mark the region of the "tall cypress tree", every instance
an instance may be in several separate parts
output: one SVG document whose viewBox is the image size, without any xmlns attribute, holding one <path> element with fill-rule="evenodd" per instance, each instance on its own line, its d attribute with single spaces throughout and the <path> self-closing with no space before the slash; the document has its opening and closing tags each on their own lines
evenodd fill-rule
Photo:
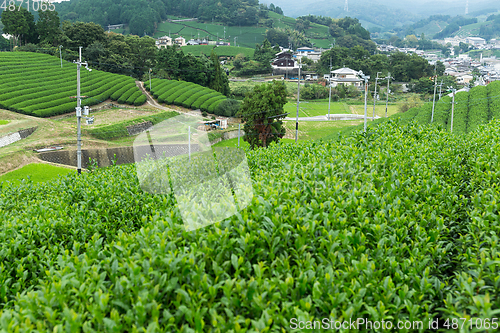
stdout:
<svg viewBox="0 0 500 333">
<path fill-rule="evenodd" d="M 222 69 L 217 55 L 212 48 L 210 59 L 212 63 L 212 71 L 211 80 L 209 84 L 209 88 L 217 91 L 227 96 L 230 92 L 229 83 L 226 73 Z"/>
</svg>

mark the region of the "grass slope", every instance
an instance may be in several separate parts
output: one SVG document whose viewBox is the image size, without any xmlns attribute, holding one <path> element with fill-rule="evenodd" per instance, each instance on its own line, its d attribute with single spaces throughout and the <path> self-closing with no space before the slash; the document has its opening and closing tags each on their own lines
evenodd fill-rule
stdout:
<svg viewBox="0 0 500 333">
<path fill-rule="evenodd" d="M 10 172 L 0 176 L 0 183 L 5 182 L 9 182 L 15 185 L 20 185 L 23 180 L 29 179 L 34 183 L 43 182 L 51 180 L 60 176 L 64 176 L 70 173 L 74 172 L 74 170 L 68 168 L 55 166 L 47 164 L 39 163 L 31 163 L 19 169 Z"/>
</svg>

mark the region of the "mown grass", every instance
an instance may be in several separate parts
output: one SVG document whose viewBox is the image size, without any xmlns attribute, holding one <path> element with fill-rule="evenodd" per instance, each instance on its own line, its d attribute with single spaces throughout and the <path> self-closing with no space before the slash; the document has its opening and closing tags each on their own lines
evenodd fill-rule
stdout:
<svg viewBox="0 0 500 333">
<path fill-rule="evenodd" d="M 319 101 L 300 101 L 299 106 L 299 117 L 305 117 L 324 116 L 328 114 L 328 100 L 323 100 Z M 349 114 L 351 113 L 347 104 L 342 102 L 331 102 L 330 109 L 330 114 Z M 288 117 L 296 117 L 297 103 L 295 102 L 289 102 L 284 106 L 285 112 L 289 113 Z"/>
<path fill-rule="evenodd" d="M 233 57 L 239 54 L 244 54 L 248 58 L 253 58 L 254 53 L 254 49 L 245 47 L 225 46 L 215 46 L 215 51 L 218 56 L 224 56 Z M 182 47 L 183 53 L 191 53 L 196 56 L 200 56 L 203 54 L 209 56 L 214 46 L 210 45 L 189 45 Z"/>
<path fill-rule="evenodd" d="M 5 125 L 9 123 L 9 121 L 7 120 L 0 120 L 0 125 Z"/>
<path fill-rule="evenodd" d="M 29 178 L 32 182 L 36 183 L 43 182 L 51 180 L 60 176 L 64 176 L 75 171 L 68 168 L 63 167 L 59 167 L 47 164 L 39 163 L 31 163 L 21 168 L 0 176 L 0 183 L 5 182 L 9 182 L 17 186 L 21 184 L 23 180 L 27 180 Z"/>
</svg>

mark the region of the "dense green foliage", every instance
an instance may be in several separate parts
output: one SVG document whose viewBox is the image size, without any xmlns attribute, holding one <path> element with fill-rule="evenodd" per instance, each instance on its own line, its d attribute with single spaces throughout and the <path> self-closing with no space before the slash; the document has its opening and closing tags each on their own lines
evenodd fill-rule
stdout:
<svg viewBox="0 0 500 333">
<path fill-rule="evenodd" d="M 458 92 L 455 96 L 455 100 L 454 109 L 452 115 L 450 112 L 450 117 L 448 121 L 448 126 L 451 131 L 451 124 L 453 127 L 453 133 L 463 134 L 467 132 L 467 128 L 469 109 L 469 92 Z M 453 114 L 453 124 L 452 125 L 451 118 Z"/>
<path fill-rule="evenodd" d="M 203 87 L 197 84 L 183 81 L 169 80 L 155 78 L 151 80 L 152 85 L 151 90 L 152 95 L 161 103 L 174 104 L 193 109 L 199 109 L 213 113 L 215 106 L 210 111 L 209 109 L 217 100 L 225 100 L 227 97 L 216 91 L 209 88 Z M 144 85 L 147 90 L 149 90 L 149 82 L 145 82 Z"/>
<path fill-rule="evenodd" d="M 65 62 L 61 69 L 60 60 L 52 56 L 36 53 L 13 52 L 0 53 L 0 106 L 9 110 L 36 116 L 47 117 L 74 111 L 76 106 L 76 98 L 70 98 L 76 96 L 76 64 Z M 94 105 L 102 102 L 110 98 L 131 104 L 137 100 L 142 101 L 140 90 L 135 84 L 133 78 L 95 70 L 91 72 L 81 69 L 81 95 L 86 96 L 82 101 L 82 105 Z M 134 94 L 134 98 L 127 101 Z"/>
<path fill-rule="evenodd" d="M 162 0 L 151 2 L 143 0 L 124 0 L 112 1 L 76 0 L 68 3 L 61 3 L 57 9 L 64 20 L 94 22 L 104 26 L 111 24 L 128 24 L 131 33 L 137 35 L 152 34 L 155 29 L 155 25 L 167 19 L 167 15 L 176 15 L 197 18 L 202 21 L 210 21 L 214 20 L 229 25 L 255 25 L 259 18 L 259 12 L 258 1 L 226 0 L 222 3 L 216 1 L 184 0 L 173 2 Z"/>
<path fill-rule="evenodd" d="M 490 119 L 500 119 L 500 81 L 495 81 L 487 85 L 487 93 L 488 101 L 489 113 Z"/>
<path fill-rule="evenodd" d="M 488 122 L 491 118 L 489 115 L 488 101 L 487 94 L 487 88 L 484 86 L 479 86 L 470 90 L 469 95 L 469 109 L 468 116 L 467 131 L 470 132 L 475 131 L 477 127 Z"/>
<path fill-rule="evenodd" d="M 182 48 L 175 45 L 160 49 L 156 56 L 157 65 L 154 73 L 155 77 L 187 81 L 195 83 L 216 90 L 225 95 L 229 95 L 229 85 L 227 75 L 222 69 L 217 55 L 213 47 L 209 58 L 203 55 L 197 58 L 191 53 L 185 54 Z"/>
<path fill-rule="evenodd" d="M 245 123 L 244 127 L 245 135 L 244 140 L 249 143 L 252 149 L 259 147 L 267 147 L 270 143 L 279 141 L 285 134 L 285 129 L 283 125 L 282 119 L 286 117 L 284 106 L 287 102 L 287 93 L 285 83 L 274 80 L 270 83 L 266 83 L 255 85 L 252 91 L 246 95 L 240 108 L 238 115 Z"/>
<path fill-rule="evenodd" d="M 179 114 L 176 112 L 166 111 L 154 115 L 137 118 L 130 120 L 118 122 L 110 125 L 106 125 L 97 127 L 91 129 L 87 129 L 87 132 L 94 137 L 103 140 L 107 140 L 129 136 L 128 135 L 127 127 L 133 125 L 149 121 L 154 125 L 162 121 L 175 116 Z"/>
<path fill-rule="evenodd" d="M 498 276 L 500 271 L 499 214 L 499 147 L 500 125 L 498 121 L 467 136 L 457 136 L 432 128 L 424 128 L 411 124 L 401 127 L 393 122 L 369 132 L 333 142 L 273 145 L 247 153 L 255 195 L 250 206 L 225 221 L 191 232 L 186 232 L 173 198 L 145 193 L 140 189 L 133 166 L 112 167 L 79 176 L 71 175 L 56 182 L 4 188 L 0 195 L 0 214 L 4 225 L 0 234 L 2 252 L 0 330 L 25 332 L 70 331 L 130 332 L 140 330 L 179 332 L 279 331 L 290 328 L 292 318 L 307 320 L 314 318 L 424 321 L 423 327 L 428 327 L 427 320 L 469 316 L 473 318 L 492 318 L 500 306 Z"/>
<path fill-rule="evenodd" d="M 334 70 L 339 68 L 346 67 L 358 71 L 362 70 L 364 74 L 371 76 L 371 80 L 374 80 L 378 72 L 383 73 L 379 76 L 386 75 L 390 72 L 394 80 L 401 82 L 408 82 L 411 80 L 417 80 L 423 77 L 430 77 L 434 75 L 434 67 L 429 64 L 427 60 L 415 54 L 408 54 L 401 52 L 392 53 L 388 56 L 383 54 L 370 55 L 370 53 L 359 46 L 355 46 L 350 49 L 336 46 L 335 47 L 322 53 L 320 60 L 315 66 L 316 70 L 321 73 L 328 73 L 331 64 Z M 442 76 L 445 68 L 443 64 L 439 61 L 437 69 L 437 74 Z"/>
</svg>

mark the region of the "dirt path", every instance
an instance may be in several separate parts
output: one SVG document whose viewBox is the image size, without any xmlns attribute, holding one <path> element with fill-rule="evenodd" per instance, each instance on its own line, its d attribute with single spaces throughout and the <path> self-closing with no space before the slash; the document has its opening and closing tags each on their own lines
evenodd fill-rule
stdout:
<svg viewBox="0 0 500 333">
<path fill-rule="evenodd" d="M 136 81 L 136 84 L 142 92 L 146 95 L 148 104 L 156 108 L 167 111 L 172 111 L 182 113 L 187 115 L 200 117 L 201 116 L 201 112 L 197 111 L 186 111 L 178 109 L 174 109 L 163 106 L 159 104 L 143 86 L 141 81 Z"/>
</svg>

